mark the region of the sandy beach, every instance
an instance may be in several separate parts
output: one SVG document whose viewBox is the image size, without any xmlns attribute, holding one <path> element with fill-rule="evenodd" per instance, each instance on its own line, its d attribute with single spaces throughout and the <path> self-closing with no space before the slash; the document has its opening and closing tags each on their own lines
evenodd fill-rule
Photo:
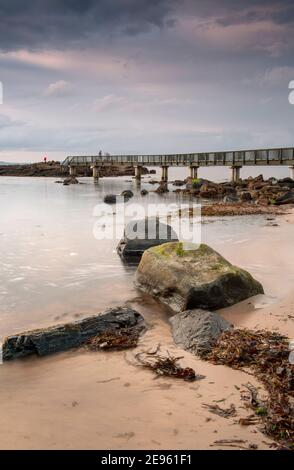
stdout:
<svg viewBox="0 0 294 470">
<path fill-rule="evenodd" d="M 81 350 L 64 353 L 45 358 L 31 358 L 2 365 L 0 369 L 1 390 L 0 395 L 2 425 L 0 431 L 0 445 L 2 449 L 149 449 L 216 449 L 224 448 L 237 449 L 255 444 L 260 449 L 269 449 L 272 440 L 260 432 L 260 425 L 242 426 L 238 424 L 239 418 L 250 415 L 242 396 L 248 382 L 262 388 L 252 375 L 223 366 L 218 366 L 205 362 L 175 346 L 171 336 L 167 310 L 148 297 L 143 297 L 139 295 L 129 303 L 144 315 L 150 327 L 146 334 L 142 336 L 137 349 L 124 352 L 92 352 Z M 271 273 L 265 270 L 264 279 L 259 279 L 266 284 L 266 295 L 252 298 L 218 312 L 237 327 L 256 329 L 264 328 L 280 332 L 294 339 L 294 290 L 284 278 L 288 276 L 293 254 L 290 242 L 293 232 L 294 212 L 277 218 L 279 227 L 265 227 L 256 232 L 255 239 L 245 240 L 238 245 L 224 246 L 223 254 L 232 262 L 246 267 L 252 263 L 262 263 L 278 267 Z M 160 343 L 162 352 L 168 351 L 173 355 L 183 357 L 181 364 L 192 368 L 206 377 L 193 383 L 184 382 L 176 379 L 159 378 L 135 365 L 134 354 L 139 350 L 152 350 Z M 204 404 L 218 404 L 226 408 L 234 403 L 238 416 L 225 418 L 211 414 Z M 233 447 L 224 447 L 214 442 L 222 439 L 237 439 L 243 441 Z M 271 246 L 264 244 L 264 231 L 271 230 Z M 270 299 L 269 292 L 270 286 L 281 295 Z"/>
</svg>

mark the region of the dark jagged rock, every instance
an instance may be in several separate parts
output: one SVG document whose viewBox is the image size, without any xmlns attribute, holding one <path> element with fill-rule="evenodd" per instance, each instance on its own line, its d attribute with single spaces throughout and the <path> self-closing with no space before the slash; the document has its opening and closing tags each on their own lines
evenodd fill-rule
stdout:
<svg viewBox="0 0 294 470">
<path fill-rule="evenodd" d="M 175 343 L 184 349 L 199 355 L 209 352 L 222 332 L 233 327 L 232 325 L 215 312 L 198 309 L 194 309 L 178 313 L 170 318 L 170 322 L 172 326 L 172 333 Z"/>
<path fill-rule="evenodd" d="M 274 200 L 274 204 L 276 205 L 293 204 L 294 202 L 294 192 L 292 191 L 287 191 L 281 196 Z"/>
<path fill-rule="evenodd" d="M 117 250 L 118 253 L 125 261 L 137 263 L 139 262 L 144 251 L 151 247 L 157 246 L 170 241 L 178 241 L 177 235 L 170 225 L 161 223 L 158 218 L 146 218 L 144 219 L 131 221 L 125 228 L 124 236 L 118 245 Z"/>
<path fill-rule="evenodd" d="M 101 335 L 127 329 L 131 332 L 135 329 L 141 331 L 145 330 L 145 325 L 143 317 L 136 311 L 128 307 L 115 307 L 107 310 L 103 313 L 70 323 L 29 331 L 11 336 L 6 338 L 2 347 L 4 360 L 8 360 L 20 358 L 30 355 L 35 354 L 39 356 L 43 356 L 81 346 L 90 338 Z"/>
<path fill-rule="evenodd" d="M 115 204 L 116 202 L 116 198 L 118 197 L 114 194 L 109 194 L 104 197 L 103 201 L 108 204 Z"/>
<path fill-rule="evenodd" d="M 140 193 L 143 197 L 144 196 L 148 194 L 148 190 L 144 189 L 142 189 Z"/>
<path fill-rule="evenodd" d="M 287 186 L 292 189 L 293 187 L 294 189 L 294 180 L 289 177 L 288 177 L 278 180 L 279 185 L 283 187 L 286 186 Z"/>
<path fill-rule="evenodd" d="M 246 271 L 231 264 L 219 254 L 204 243 L 199 246 L 189 243 L 172 242 L 151 248 L 144 252 L 136 273 L 135 283 L 139 289 L 155 297 L 175 311 L 181 311 L 199 308 L 212 310 L 232 305 L 238 302 L 255 295 L 264 293 L 262 285 L 257 281 Z"/>
</svg>

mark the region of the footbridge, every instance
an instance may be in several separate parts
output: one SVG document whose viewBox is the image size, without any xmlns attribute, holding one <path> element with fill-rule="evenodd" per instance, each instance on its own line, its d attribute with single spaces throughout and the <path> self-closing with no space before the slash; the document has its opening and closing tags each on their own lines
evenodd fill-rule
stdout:
<svg viewBox="0 0 294 470">
<path fill-rule="evenodd" d="M 187 166 L 190 170 L 190 175 L 193 179 L 197 177 L 199 167 L 225 166 L 231 168 L 232 172 L 232 181 L 238 181 L 240 178 L 240 171 L 243 166 L 288 166 L 290 169 L 290 175 L 294 180 L 294 147 L 288 147 L 286 148 L 277 148 L 215 152 L 188 153 L 182 154 L 142 155 L 110 155 L 104 156 L 100 155 L 88 156 L 68 156 L 62 163 L 63 167 L 68 167 L 72 176 L 76 176 L 76 171 L 78 167 L 92 167 L 94 180 L 98 182 L 100 167 L 107 166 L 130 165 L 134 167 L 136 179 L 141 180 L 142 166 L 159 166 L 162 170 L 161 181 L 168 181 L 168 168 L 172 166 Z"/>
</svg>

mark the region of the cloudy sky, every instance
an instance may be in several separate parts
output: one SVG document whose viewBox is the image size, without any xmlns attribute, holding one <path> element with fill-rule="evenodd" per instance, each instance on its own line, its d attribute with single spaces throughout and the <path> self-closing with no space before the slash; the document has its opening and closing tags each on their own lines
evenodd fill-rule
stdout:
<svg viewBox="0 0 294 470">
<path fill-rule="evenodd" d="M 294 6 L 293 1 L 233 0 L 74 0 L 0 0 L 0 77 L 3 87 L 3 102 L 0 106 L 0 161 L 40 160 L 45 153 L 50 157 L 61 160 L 70 154 L 97 154 L 100 149 L 112 153 L 157 153 L 206 151 L 294 145 L 294 106 L 288 102 L 289 82 L 294 79 Z"/>
</svg>

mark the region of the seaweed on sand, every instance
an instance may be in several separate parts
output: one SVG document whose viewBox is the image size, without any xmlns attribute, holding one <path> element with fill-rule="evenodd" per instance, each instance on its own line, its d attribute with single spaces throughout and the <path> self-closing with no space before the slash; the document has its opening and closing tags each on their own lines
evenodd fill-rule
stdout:
<svg viewBox="0 0 294 470">
<path fill-rule="evenodd" d="M 162 356 L 158 354 L 159 346 L 154 352 L 150 352 L 142 351 L 136 354 L 135 357 L 137 364 L 152 371 L 159 376 L 167 376 L 182 379 L 186 381 L 193 381 L 202 379 L 204 376 L 196 374 L 194 369 L 187 367 L 184 368 L 179 365 L 179 362 L 182 357 L 175 357 L 170 355 L 167 350 L 167 356 Z"/>
<path fill-rule="evenodd" d="M 213 363 L 226 365 L 236 369 L 251 369 L 254 374 L 264 385 L 268 395 L 267 399 L 262 403 L 258 398 L 257 390 L 252 385 L 247 386 L 251 396 L 251 406 L 254 410 L 256 415 L 260 416 L 263 422 L 263 432 L 280 442 L 287 448 L 294 450 L 294 365 L 289 362 L 289 340 L 283 335 L 273 332 L 261 330 L 255 332 L 245 329 L 223 331 L 215 346 L 204 358 Z"/>
<path fill-rule="evenodd" d="M 137 346 L 140 334 L 140 331 L 136 329 L 120 329 L 122 330 L 110 332 L 98 335 L 91 338 L 86 342 L 86 346 L 89 350 L 93 351 L 104 350 L 121 350 L 133 348 Z"/>
</svg>

